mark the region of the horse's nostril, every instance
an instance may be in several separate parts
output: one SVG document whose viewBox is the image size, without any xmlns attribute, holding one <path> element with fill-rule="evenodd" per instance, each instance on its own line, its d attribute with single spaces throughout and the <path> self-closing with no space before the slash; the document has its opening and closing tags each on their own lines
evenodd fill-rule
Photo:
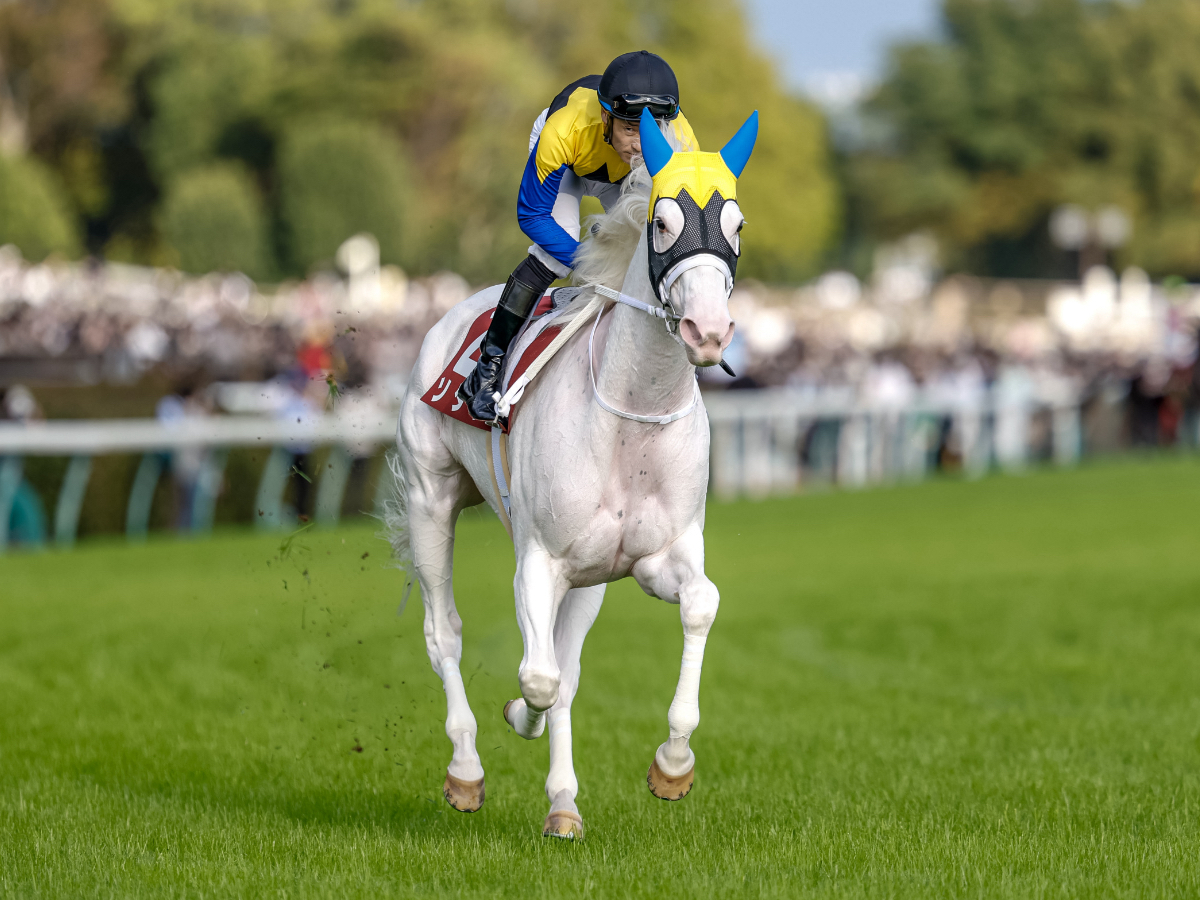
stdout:
<svg viewBox="0 0 1200 900">
<path fill-rule="evenodd" d="M 696 345 L 702 343 L 702 336 L 700 331 L 695 322 L 689 318 L 685 318 L 681 320 L 681 329 L 683 333 L 684 340 L 689 344 Z"/>
</svg>

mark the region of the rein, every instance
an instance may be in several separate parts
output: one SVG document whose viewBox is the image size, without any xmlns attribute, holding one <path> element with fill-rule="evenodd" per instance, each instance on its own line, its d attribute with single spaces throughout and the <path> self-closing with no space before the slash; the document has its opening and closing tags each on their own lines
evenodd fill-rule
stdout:
<svg viewBox="0 0 1200 900">
<path fill-rule="evenodd" d="M 677 333 L 677 323 L 683 318 L 676 313 L 667 299 L 661 306 L 655 306 L 603 285 L 593 284 L 587 286 L 593 288 L 596 293 L 639 310 L 654 317 L 663 319 L 669 333 L 682 345 Z M 673 330 L 672 324 L 676 325 Z"/>
<path fill-rule="evenodd" d="M 492 396 L 497 403 L 497 417 L 507 416 L 523 394 L 525 389 L 558 350 L 590 317 L 592 309 L 596 307 L 596 316 L 589 338 L 589 374 L 596 402 L 606 411 L 621 418 L 647 424 L 667 424 L 686 417 L 693 412 L 699 399 L 699 387 L 695 383 L 692 401 L 688 406 L 675 412 L 659 416 L 649 416 L 630 413 L 613 407 L 600 396 L 595 378 L 593 359 L 595 332 L 604 310 L 601 302 L 594 297 L 572 322 L 568 323 L 539 357 L 508 389 L 502 396 L 498 392 Z M 583 287 L 593 289 L 595 294 L 631 307 L 663 321 L 669 335 L 682 347 L 684 344 L 678 333 L 678 323 L 682 318 L 666 300 L 661 306 L 648 303 L 603 285 L 590 284 Z M 721 366 L 731 372 L 723 361 Z"/>
</svg>

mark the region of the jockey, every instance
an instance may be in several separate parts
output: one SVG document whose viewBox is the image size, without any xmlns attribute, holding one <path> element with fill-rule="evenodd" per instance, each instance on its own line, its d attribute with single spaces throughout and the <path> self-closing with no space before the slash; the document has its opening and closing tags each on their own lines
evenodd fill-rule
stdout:
<svg viewBox="0 0 1200 900">
<path fill-rule="evenodd" d="M 495 394 L 504 357 L 511 342 L 553 280 L 569 277 L 580 236 L 580 201 L 583 195 L 597 197 L 605 207 L 620 194 L 620 185 L 641 153 L 638 123 L 643 110 L 648 108 L 677 149 L 698 150 L 693 130 L 679 109 L 679 90 L 674 72 L 662 58 L 645 50 L 617 56 L 602 75 L 589 75 L 565 87 L 535 121 L 529 143 L 530 151 L 518 194 L 517 213 L 521 230 L 534 242 L 526 259 L 513 271 L 505 285 L 488 331 L 482 341 L 479 363 L 457 392 L 474 418 L 488 423 L 496 419 Z"/>
</svg>

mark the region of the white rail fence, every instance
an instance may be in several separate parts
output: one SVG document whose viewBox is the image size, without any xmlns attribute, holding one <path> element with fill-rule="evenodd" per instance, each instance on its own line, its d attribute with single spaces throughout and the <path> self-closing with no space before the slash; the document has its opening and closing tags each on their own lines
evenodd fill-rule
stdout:
<svg viewBox="0 0 1200 900">
<path fill-rule="evenodd" d="M 993 468 L 1018 470 L 1043 457 L 1063 466 L 1077 462 L 1082 453 L 1082 416 L 1079 398 L 1066 392 L 1050 401 L 982 394 L 972 402 L 957 403 L 922 400 L 902 405 L 850 403 L 782 388 L 706 395 L 712 438 L 710 488 L 719 496 L 760 496 L 794 492 L 811 484 L 835 484 L 851 488 L 896 481 L 922 479 L 936 469 L 954 468 L 976 477 Z"/>
<path fill-rule="evenodd" d="M 721 497 L 779 495 L 823 484 L 853 488 L 894 481 L 922 479 L 937 468 L 956 468 L 975 476 L 997 467 L 1015 471 L 1042 457 L 1064 466 L 1076 462 L 1082 453 L 1081 411 L 1078 400 L 1069 394 L 1051 402 L 983 395 L 974 403 L 915 402 L 900 406 L 859 404 L 783 389 L 706 393 L 705 400 L 712 433 L 711 490 Z M 325 416 L 297 422 L 254 416 L 211 417 L 166 424 L 153 420 L 50 421 L 23 425 L 0 423 L 0 553 L 9 542 L 9 523 L 22 483 L 25 456 L 57 456 L 71 459 L 58 491 L 50 534 L 60 546 L 74 542 L 94 457 L 103 454 L 141 454 L 127 503 L 126 534 L 133 539 L 145 537 L 156 487 L 173 454 L 191 450 L 205 451 L 193 493 L 192 531 L 209 530 L 230 448 L 270 448 L 254 497 L 257 528 L 287 528 L 295 521 L 283 501 L 296 454 L 317 447 L 328 447 L 327 459 L 316 479 L 314 511 L 318 523 L 337 522 L 354 462 L 371 456 L 395 439 L 395 413 L 380 410 L 369 416 Z M 375 486 L 374 506 L 378 506 L 390 488 L 382 475 Z"/>
<path fill-rule="evenodd" d="M 255 526 L 266 530 L 290 527 L 296 520 L 283 501 L 297 455 L 319 446 L 330 448 L 321 471 L 316 477 L 314 511 L 317 522 L 330 525 L 339 519 L 352 466 L 395 439 L 395 414 L 327 416 L 292 421 L 253 416 L 207 417 L 164 423 L 154 420 L 60 420 L 19 425 L 0 423 L 0 553 L 9 543 L 9 527 L 22 484 L 24 458 L 33 455 L 71 458 L 58 492 L 51 531 L 55 543 L 68 546 L 74 541 L 95 455 L 138 454 L 142 455 L 128 497 L 125 520 L 128 538 L 145 538 L 157 485 L 174 453 L 204 451 L 191 490 L 191 532 L 210 531 L 230 448 L 257 448 L 269 451 L 254 498 Z M 381 478 L 375 491 L 374 506 L 378 510 L 390 486 Z"/>
</svg>

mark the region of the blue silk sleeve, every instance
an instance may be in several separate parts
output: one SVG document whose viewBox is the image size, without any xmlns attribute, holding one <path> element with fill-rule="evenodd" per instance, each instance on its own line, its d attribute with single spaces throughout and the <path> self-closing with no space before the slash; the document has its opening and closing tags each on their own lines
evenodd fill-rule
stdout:
<svg viewBox="0 0 1200 900">
<path fill-rule="evenodd" d="M 549 174 L 543 183 L 538 176 L 535 147 L 529 156 L 521 182 L 517 205 L 518 221 L 522 231 L 535 243 L 540 246 L 565 266 L 572 268 L 578 242 L 555 221 L 552 214 L 560 183 L 567 169 L 565 164 Z"/>
</svg>

